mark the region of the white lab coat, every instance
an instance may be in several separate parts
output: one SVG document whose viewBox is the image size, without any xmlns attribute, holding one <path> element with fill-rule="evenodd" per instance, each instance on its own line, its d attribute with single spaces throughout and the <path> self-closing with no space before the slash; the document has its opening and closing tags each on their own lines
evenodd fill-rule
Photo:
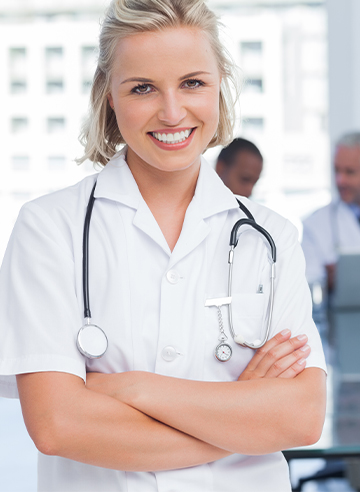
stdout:
<svg viewBox="0 0 360 492">
<path fill-rule="evenodd" d="M 337 200 L 332 202 L 328 205 L 316 211 L 305 220 L 303 224 L 303 235 L 302 246 L 306 261 L 306 277 L 310 283 L 318 281 L 323 282 L 326 277 L 325 265 L 335 263 L 340 252 L 360 252 L 360 225 L 355 214 L 347 204 L 341 201 Z"/>
<path fill-rule="evenodd" d="M 106 165 L 98 176 L 95 202 L 90 229 L 90 298 L 93 322 L 103 328 L 109 338 L 109 348 L 104 357 L 98 360 L 86 361 L 76 348 L 76 334 L 83 323 L 82 274 L 82 233 L 85 211 L 95 176 L 87 177 L 77 185 L 30 202 L 21 211 L 8 246 L 0 277 L 0 395 L 17 396 L 14 374 L 37 371 L 63 371 L 86 378 L 86 371 L 119 372 L 131 370 L 153 371 L 164 375 L 206 381 L 235 381 L 254 354 L 253 350 L 235 345 L 230 336 L 226 308 L 223 308 L 225 329 L 233 349 L 231 361 L 219 363 L 213 355 L 220 334 L 216 307 L 205 307 L 205 299 L 227 295 L 229 235 L 234 222 L 244 216 L 231 192 L 226 188 L 211 167 L 203 159 L 194 198 L 188 208 L 179 241 L 171 252 L 155 220 L 141 195 L 121 152 Z M 116 492 L 184 492 L 290 492 L 287 464 L 280 452 L 264 456 L 233 455 L 215 462 L 187 469 L 152 473 L 134 473 L 104 469 L 53 456 L 39 455 L 39 492 Z M 295 228 L 285 219 L 263 207 L 243 199 L 257 220 L 272 234 L 278 249 L 278 262 L 275 301 L 271 336 L 286 328 L 292 329 L 293 335 L 307 333 L 312 349 L 306 365 L 326 368 L 319 336 L 311 318 L 311 302 L 304 274 L 304 261 Z M 267 303 L 270 270 L 266 243 L 259 234 L 250 229 L 240 238 L 235 258 L 233 291 L 235 327 L 250 341 L 260 337 Z M 163 348 L 173 347 L 171 358 Z M 257 293 L 259 285 L 263 285 L 264 294 Z"/>
</svg>

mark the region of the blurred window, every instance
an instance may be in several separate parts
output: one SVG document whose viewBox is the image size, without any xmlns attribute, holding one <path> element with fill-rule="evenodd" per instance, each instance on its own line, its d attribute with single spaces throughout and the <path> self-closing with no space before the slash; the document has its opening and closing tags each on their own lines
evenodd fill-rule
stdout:
<svg viewBox="0 0 360 492">
<path fill-rule="evenodd" d="M 11 193 L 14 200 L 20 202 L 21 204 L 31 199 L 31 193 L 27 192 L 19 191 L 15 191 Z"/>
<path fill-rule="evenodd" d="M 61 117 L 49 117 L 47 120 L 47 132 L 51 134 L 60 133 L 61 133 L 65 131 L 65 118 Z"/>
<path fill-rule="evenodd" d="M 49 171 L 61 171 L 65 169 L 66 165 L 66 158 L 67 157 L 58 155 L 59 156 L 48 156 L 47 162 L 47 166 Z"/>
<path fill-rule="evenodd" d="M 11 118 L 11 132 L 16 134 L 21 133 L 25 133 L 28 129 L 29 125 L 28 118 L 24 117 L 15 117 Z"/>
<path fill-rule="evenodd" d="M 243 41 L 240 43 L 241 59 L 241 63 L 242 67 L 246 72 L 253 71 L 258 71 L 262 69 L 263 59 L 263 43 L 260 41 Z"/>
<path fill-rule="evenodd" d="M 12 170 L 17 171 L 28 171 L 30 167 L 30 161 L 29 156 L 23 155 L 16 155 L 11 157 L 11 164 Z"/>
<path fill-rule="evenodd" d="M 246 80 L 243 88 L 243 92 L 248 93 L 262 93 L 263 91 L 263 79 L 261 78 L 250 78 Z"/>
<path fill-rule="evenodd" d="M 262 133 L 264 130 L 264 118 L 258 117 L 257 118 L 251 117 L 244 117 L 242 124 L 243 126 L 244 133 Z"/>
<path fill-rule="evenodd" d="M 82 92 L 87 93 L 90 91 L 93 79 L 93 77 L 96 67 L 97 55 L 97 51 L 95 46 L 83 46 L 81 49 L 82 78 Z"/>
<path fill-rule="evenodd" d="M 26 92 L 27 88 L 27 51 L 25 47 L 15 47 L 13 48 L 9 48 L 9 66 L 10 88 L 10 92 L 14 94 L 18 94 Z"/>
<path fill-rule="evenodd" d="M 45 50 L 45 66 L 46 88 L 46 92 L 50 94 L 58 93 L 63 92 L 64 88 L 64 62 L 63 47 L 46 47 Z"/>
</svg>

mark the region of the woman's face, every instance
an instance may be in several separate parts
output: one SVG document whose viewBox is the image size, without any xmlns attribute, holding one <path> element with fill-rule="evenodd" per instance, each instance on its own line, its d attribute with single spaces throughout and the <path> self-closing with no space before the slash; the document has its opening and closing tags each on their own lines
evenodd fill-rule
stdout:
<svg viewBox="0 0 360 492">
<path fill-rule="evenodd" d="M 200 156 L 207 146 L 217 129 L 219 117 L 219 104 L 220 76 L 215 56 L 206 36 L 197 28 L 178 27 L 152 32 L 141 33 L 129 36 L 119 41 L 114 60 L 109 101 L 114 108 L 120 132 L 128 146 L 127 160 L 130 166 L 135 165 L 150 166 L 162 171 L 178 171 L 200 163 Z"/>
</svg>

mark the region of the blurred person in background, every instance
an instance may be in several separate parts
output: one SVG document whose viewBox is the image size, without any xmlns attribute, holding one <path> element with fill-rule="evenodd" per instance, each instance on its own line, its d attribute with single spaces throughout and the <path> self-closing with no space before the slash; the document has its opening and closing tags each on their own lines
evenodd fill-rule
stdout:
<svg viewBox="0 0 360 492">
<path fill-rule="evenodd" d="M 302 245 L 306 261 L 306 275 L 309 283 L 322 282 L 328 287 L 328 291 L 332 292 L 334 287 L 336 263 L 339 251 L 360 249 L 360 132 L 351 132 L 342 136 L 336 144 L 334 156 L 334 166 L 335 180 L 339 196 L 326 206 L 316 211 L 303 222 L 303 236 Z"/>
<path fill-rule="evenodd" d="M 260 177 L 263 166 L 263 158 L 257 146 L 250 141 L 240 137 L 234 139 L 228 146 L 222 149 L 218 157 L 215 170 L 224 183 L 234 194 L 246 197 L 250 197 L 254 187 Z"/>
</svg>

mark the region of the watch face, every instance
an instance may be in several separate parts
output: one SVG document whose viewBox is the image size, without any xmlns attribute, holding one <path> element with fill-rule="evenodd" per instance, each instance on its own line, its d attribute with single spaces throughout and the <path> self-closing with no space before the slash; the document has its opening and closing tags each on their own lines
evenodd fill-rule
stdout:
<svg viewBox="0 0 360 492">
<path fill-rule="evenodd" d="M 232 355 L 232 351 L 231 346 L 225 343 L 221 343 L 216 347 L 215 352 L 215 358 L 221 362 L 225 362 L 229 360 Z"/>
</svg>

